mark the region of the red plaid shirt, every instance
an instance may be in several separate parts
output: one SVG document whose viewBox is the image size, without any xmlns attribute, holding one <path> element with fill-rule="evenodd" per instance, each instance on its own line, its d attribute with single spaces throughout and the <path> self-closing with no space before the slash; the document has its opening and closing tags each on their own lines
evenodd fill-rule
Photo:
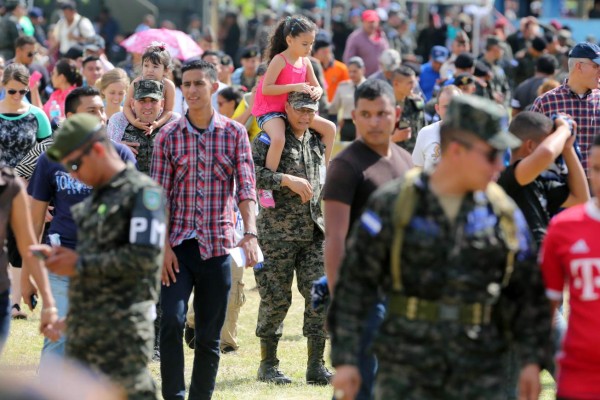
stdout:
<svg viewBox="0 0 600 400">
<path fill-rule="evenodd" d="M 167 196 L 170 215 L 170 243 L 173 248 L 188 239 L 198 239 L 201 257 L 205 259 L 227 254 L 227 249 L 235 247 L 233 212 L 235 197 L 234 180 L 237 186 L 237 201 L 256 200 L 254 165 L 246 129 L 240 124 L 214 112 L 210 125 L 204 132 L 200 132 L 190 124 L 186 116 L 164 126 L 156 136 L 150 171 L 150 176 L 163 186 Z"/>
<path fill-rule="evenodd" d="M 581 97 L 572 91 L 567 84 L 567 79 L 562 85 L 538 97 L 534 102 L 532 106 L 531 111 L 542 113 L 549 117 L 557 113 L 565 113 L 571 116 L 577 124 L 577 139 L 580 147 L 582 158 L 582 165 L 587 173 L 587 158 L 592 145 L 594 136 L 600 133 L 600 89 L 589 90 Z"/>
</svg>

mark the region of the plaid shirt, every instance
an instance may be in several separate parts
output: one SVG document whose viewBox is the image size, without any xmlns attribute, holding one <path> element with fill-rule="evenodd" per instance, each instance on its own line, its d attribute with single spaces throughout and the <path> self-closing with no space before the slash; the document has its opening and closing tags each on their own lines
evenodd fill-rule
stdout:
<svg viewBox="0 0 600 400">
<path fill-rule="evenodd" d="M 568 85 L 568 79 L 562 85 L 538 97 L 534 102 L 532 106 L 531 111 L 542 113 L 549 117 L 557 113 L 565 113 L 571 116 L 577 124 L 577 138 L 581 151 L 583 169 L 587 172 L 587 158 L 592 145 L 594 136 L 600 133 L 600 89 L 588 90 L 582 97 L 572 91 Z"/>
<path fill-rule="evenodd" d="M 235 247 L 233 214 L 234 206 L 234 179 L 237 185 L 237 201 L 256 200 L 254 166 L 248 136 L 245 128 L 240 124 L 219 114 L 215 111 L 209 127 L 204 132 L 200 132 L 190 124 L 185 116 L 164 126 L 156 136 L 150 171 L 150 176 L 163 186 L 166 192 L 170 216 L 170 243 L 173 248 L 188 239 L 198 239 L 201 257 L 205 259 L 227 254 L 227 249 Z"/>
</svg>

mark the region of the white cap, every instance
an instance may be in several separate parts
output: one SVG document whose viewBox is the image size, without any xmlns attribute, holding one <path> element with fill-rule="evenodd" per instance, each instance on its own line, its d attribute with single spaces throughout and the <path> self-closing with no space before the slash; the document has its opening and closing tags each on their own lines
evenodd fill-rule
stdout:
<svg viewBox="0 0 600 400">
<path fill-rule="evenodd" d="M 400 66 L 401 64 L 401 55 L 397 50 L 393 49 L 387 49 L 382 52 L 379 58 L 379 62 L 381 66 L 383 71 L 391 71 Z"/>
</svg>

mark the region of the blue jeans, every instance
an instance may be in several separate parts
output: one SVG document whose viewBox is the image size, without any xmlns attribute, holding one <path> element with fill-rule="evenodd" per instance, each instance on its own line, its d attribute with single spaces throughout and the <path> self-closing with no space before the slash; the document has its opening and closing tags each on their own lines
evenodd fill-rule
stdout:
<svg viewBox="0 0 600 400">
<path fill-rule="evenodd" d="M 10 289 L 0 293 L 0 356 L 2 353 L 2 351 L 7 339 L 10 327 L 11 316 Z"/>
<path fill-rule="evenodd" d="M 70 278 L 57 275 L 52 273 L 48 273 L 49 281 L 52 294 L 55 300 L 56 306 L 58 310 L 58 317 L 63 318 L 67 316 L 69 304 L 68 294 Z M 42 350 L 42 354 L 40 362 L 40 370 L 43 370 L 46 358 L 50 355 L 64 357 L 65 350 L 66 337 L 64 333 L 56 343 L 51 341 L 45 337 Z"/>
<path fill-rule="evenodd" d="M 371 347 L 381 324 L 385 316 L 386 310 L 386 306 L 384 302 L 377 302 L 370 311 L 367 317 L 367 322 L 361 338 L 359 351 L 358 366 L 361 377 L 361 386 L 355 400 L 372 400 L 374 393 L 375 381 L 378 364 L 376 356 L 373 353 Z"/>
<path fill-rule="evenodd" d="M 214 388 L 220 359 L 220 334 L 225 318 L 229 293 L 231 285 L 230 256 L 220 256 L 202 260 L 200 255 L 198 242 L 194 240 L 186 240 L 180 245 L 173 248 L 179 264 L 179 272 L 176 276 L 177 281 L 168 286 L 162 286 L 161 295 L 162 318 L 160 326 L 160 340 L 162 392 L 164 400 L 181 400 L 185 398 L 183 332 L 188 300 L 194 287 L 195 293 L 193 304 L 195 313 L 195 349 L 189 399 L 198 400 L 211 399 Z"/>
</svg>

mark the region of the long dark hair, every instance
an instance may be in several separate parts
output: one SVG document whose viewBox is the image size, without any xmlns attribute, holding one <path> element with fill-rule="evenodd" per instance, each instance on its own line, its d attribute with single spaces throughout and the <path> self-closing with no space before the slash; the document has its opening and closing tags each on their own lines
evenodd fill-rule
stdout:
<svg viewBox="0 0 600 400">
<path fill-rule="evenodd" d="M 310 32 L 317 32 L 317 27 L 313 22 L 302 16 L 295 16 L 293 17 L 286 17 L 285 19 L 281 20 L 271 35 L 270 42 L 266 52 L 267 56 L 265 61 L 268 63 L 278 54 L 284 51 L 289 47 L 286 40 L 287 36 L 296 37 L 303 33 Z"/>
<path fill-rule="evenodd" d="M 63 75 L 68 83 L 71 85 L 82 86 L 83 82 L 83 79 L 75 63 L 68 59 L 61 59 L 56 63 L 55 68 L 57 75 Z"/>
</svg>

